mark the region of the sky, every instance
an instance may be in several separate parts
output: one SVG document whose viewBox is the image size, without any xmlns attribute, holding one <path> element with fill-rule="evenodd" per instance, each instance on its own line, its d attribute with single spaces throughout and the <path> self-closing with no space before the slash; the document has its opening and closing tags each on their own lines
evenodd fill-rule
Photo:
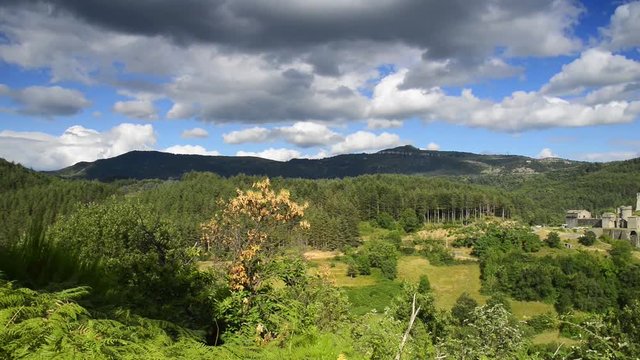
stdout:
<svg viewBox="0 0 640 360">
<path fill-rule="evenodd" d="M 256 156 L 282 161 L 294 158 L 321 158 L 338 154 L 368 152 L 408 144 L 424 149 L 563 158 L 590 161 L 622 160 L 640 156 L 640 1 L 573 0 L 319 0 L 3 0 L 0 6 L 0 157 L 39 170 L 59 169 L 80 162 L 112 157 L 134 150 L 155 150 L 176 153 L 235 156 Z"/>
</svg>

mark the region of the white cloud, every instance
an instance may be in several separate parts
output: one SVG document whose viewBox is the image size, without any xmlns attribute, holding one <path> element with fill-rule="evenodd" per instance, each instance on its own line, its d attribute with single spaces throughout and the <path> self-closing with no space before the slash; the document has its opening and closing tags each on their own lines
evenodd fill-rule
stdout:
<svg viewBox="0 0 640 360">
<path fill-rule="evenodd" d="M 394 119 L 371 119 L 367 120 L 367 128 L 375 130 L 376 129 L 398 128 L 402 127 L 403 123 L 403 121 Z"/>
<path fill-rule="evenodd" d="M 0 96 L 9 96 L 17 105 L 16 111 L 25 115 L 45 117 L 66 116 L 70 116 L 78 114 L 85 108 L 90 106 L 91 102 L 86 99 L 82 93 L 76 90 L 64 88 L 57 86 L 46 87 L 44 86 L 32 86 L 21 89 L 10 89 L 8 86 L 0 84 Z"/>
<path fill-rule="evenodd" d="M 613 49 L 626 49 L 640 46 L 640 1 L 634 1 L 617 7 L 611 18 L 609 27 L 600 30 L 606 38 L 605 45 Z"/>
<path fill-rule="evenodd" d="M 594 48 L 583 52 L 579 58 L 570 63 L 563 66 L 562 71 L 551 78 L 548 84 L 543 87 L 542 92 L 547 93 L 557 94 L 580 93 L 586 88 L 598 87 L 610 85 L 623 84 L 638 81 L 640 81 L 640 62 L 629 59 L 621 55 L 615 55 L 608 51 Z"/>
<path fill-rule="evenodd" d="M 607 103 L 614 101 L 629 101 L 640 98 L 640 83 L 628 83 L 626 84 L 621 84 L 606 86 L 590 92 L 585 96 L 584 101 L 585 104 L 592 105 Z"/>
<path fill-rule="evenodd" d="M 119 101 L 115 103 L 113 107 L 113 111 L 121 114 L 128 117 L 133 118 L 144 120 L 154 120 L 158 119 L 158 115 L 153 103 L 151 100 L 143 99 L 136 99 L 138 100 L 123 101 Z"/>
<path fill-rule="evenodd" d="M 611 101 L 592 105 L 588 105 L 575 100 L 570 101 L 557 97 L 546 96 L 537 92 L 529 92 L 517 91 L 497 102 L 477 98 L 469 89 L 463 90 L 459 97 L 447 95 L 439 88 L 424 90 L 413 89 L 403 90 L 398 88 L 406 74 L 406 70 L 402 70 L 385 78 L 375 87 L 369 113 L 373 117 L 401 118 L 410 117 L 420 117 L 426 121 L 444 121 L 455 124 L 511 132 L 533 129 L 560 127 L 577 127 L 601 124 L 615 124 L 632 122 L 640 113 L 640 101 Z"/>
<path fill-rule="evenodd" d="M 274 129 L 273 134 L 276 138 L 281 137 L 289 143 L 302 147 L 310 147 L 320 145 L 328 145 L 342 140 L 342 136 L 331 130 L 325 125 L 306 121 L 308 122 L 297 122 L 291 126 L 287 127 L 281 127 Z"/>
<path fill-rule="evenodd" d="M 182 132 L 181 137 L 184 138 L 207 138 L 210 134 L 204 129 L 196 127 L 196 128 L 186 130 Z"/>
<path fill-rule="evenodd" d="M 544 148 L 538 153 L 537 157 L 541 159 L 549 158 L 553 158 L 557 157 L 557 155 L 553 153 L 553 151 L 549 148 Z"/>
<path fill-rule="evenodd" d="M 175 154 L 198 155 L 217 156 L 221 154 L 217 151 L 211 150 L 207 150 L 203 147 L 198 145 L 174 145 L 161 151 Z"/>
<path fill-rule="evenodd" d="M 345 137 L 343 141 L 332 146 L 331 149 L 332 154 L 336 154 L 362 152 L 369 152 L 384 149 L 391 147 L 400 145 L 401 141 L 400 137 L 398 135 L 385 132 L 378 135 L 370 132 L 363 131 L 359 131 Z"/>
<path fill-rule="evenodd" d="M 373 93 L 373 97 L 369 105 L 368 113 L 368 117 L 373 118 L 406 118 L 425 111 L 435 106 L 441 100 L 443 93 L 437 89 L 433 89 L 429 91 L 418 89 L 405 89 L 401 90 L 400 87 L 403 83 L 408 71 L 407 69 L 402 69 L 397 72 L 387 76 L 380 81 L 375 87 Z"/>
<path fill-rule="evenodd" d="M 427 145 L 426 149 L 428 150 L 435 151 L 439 151 L 440 149 L 440 145 L 436 143 L 432 142 L 431 142 Z"/>
<path fill-rule="evenodd" d="M 613 151 L 609 152 L 601 152 L 587 153 L 577 154 L 575 159 L 594 162 L 604 162 L 624 160 L 640 157 L 640 153 L 636 151 Z"/>
<path fill-rule="evenodd" d="M 92 161 L 116 156 L 134 150 L 144 150 L 151 149 L 156 142 L 156 138 L 153 127 L 149 125 L 139 125 L 123 123 L 103 133 L 78 125 L 70 127 L 61 136 L 55 136 L 39 132 L 21 132 L 6 130 L 0 132 L 0 157 L 40 170 L 49 170 L 58 169 L 69 166 L 81 161 Z"/>
<path fill-rule="evenodd" d="M 235 144 L 247 143 L 251 142 L 258 143 L 279 140 L 281 139 L 289 143 L 302 147 L 310 147 L 335 143 L 342 140 L 342 136 L 333 131 L 326 125 L 308 121 L 303 122 L 295 122 L 292 126 L 278 127 L 271 129 L 260 127 L 255 127 L 231 132 L 223 135 L 223 139 L 226 143 Z"/>
<path fill-rule="evenodd" d="M 260 127 L 253 127 L 248 129 L 233 131 L 227 134 L 223 134 L 223 139 L 225 143 L 234 144 L 239 144 L 253 142 L 263 142 L 267 141 L 270 135 L 270 131 L 268 129 Z"/>
<path fill-rule="evenodd" d="M 168 111 L 167 116 L 168 119 L 184 119 L 192 117 L 196 112 L 192 105 L 183 103 L 174 103 L 171 109 Z"/>
<path fill-rule="evenodd" d="M 238 151 L 235 156 L 248 156 L 257 157 L 279 161 L 286 161 L 290 160 L 294 158 L 300 158 L 301 156 L 300 152 L 291 149 L 281 148 L 276 149 L 274 148 L 270 148 L 260 152 L 256 152 Z"/>
</svg>

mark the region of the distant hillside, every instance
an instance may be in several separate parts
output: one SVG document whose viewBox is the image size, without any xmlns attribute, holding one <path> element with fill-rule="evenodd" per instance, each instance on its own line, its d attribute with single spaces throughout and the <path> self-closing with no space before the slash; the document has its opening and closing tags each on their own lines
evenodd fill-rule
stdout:
<svg viewBox="0 0 640 360">
<path fill-rule="evenodd" d="M 238 174 L 276 176 L 313 179 L 324 178 L 339 178 L 382 173 L 436 175 L 524 174 L 543 173 L 553 170 L 566 169 L 576 166 L 579 162 L 557 159 L 535 159 L 523 156 L 507 155 L 484 155 L 461 152 L 437 151 L 420 150 L 412 146 L 402 146 L 370 154 L 354 154 L 340 155 L 323 159 L 294 159 L 286 162 L 282 162 L 253 157 L 208 156 L 196 155 L 180 155 L 151 151 L 133 151 L 113 158 L 81 163 L 51 173 L 63 177 L 74 178 L 95 179 L 106 181 L 121 179 L 176 179 L 191 171 L 206 171 L 216 173 L 222 176 L 232 176 Z"/>
</svg>

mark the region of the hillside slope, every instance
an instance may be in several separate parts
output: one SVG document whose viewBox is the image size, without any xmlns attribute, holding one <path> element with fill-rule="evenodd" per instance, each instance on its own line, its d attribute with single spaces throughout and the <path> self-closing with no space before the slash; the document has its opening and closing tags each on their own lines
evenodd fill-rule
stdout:
<svg viewBox="0 0 640 360">
<path fill-rule="evenodd" d="M 553 170 L 575 167 L 579 162 L 557 159 L 537 159 L 513 155 L 483 155 L 461 152 L 435 151 L 421 150 L 411 146 L 402 146 L 372 154 L 349 154 L 320 159 L 295 159 L 285 162 L 276 161 L 253 157 L 241 157 L 186 155 L 179 155 L 150 151 L 133 151 L 113 158 L 79 163 L 52 173 L 63 177 L 93 179 L 108 181 L 120 179 L 176 179 L 191 171 L 208 171 L 224 176 L 243 174 L 315 179 L 322 178 L 339 178 L 378 173 L 438 175 L 470 175 L 491 174 L 542 173 Z"/>
</svg>

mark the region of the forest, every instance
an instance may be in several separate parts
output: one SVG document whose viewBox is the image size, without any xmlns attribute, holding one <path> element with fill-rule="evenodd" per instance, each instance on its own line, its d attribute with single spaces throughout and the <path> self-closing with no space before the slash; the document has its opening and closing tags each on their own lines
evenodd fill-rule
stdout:
<svg viewBox="0 0 640 360">
<path fill-rule="evenodd" d="M 584 165 L 540 174 L 499 176 L 471 176 L 365 175 L 341 179 L 294 179 L 239 175 L 227 177 L 205 172 L 190 172 L 178 180 L 119 180 L 111 182 L 61 179 L 0 160 L 0 358 L 187 359 L 622 359 L 640 357 L 640 255 L 628 242 L 601 238 L 582 244 L 580 234 L 562 230 L 564 211 L 575 207 L 600 212 L 632 201 L 640 188 L 640 160 L 602 165 Z M 446 292 L 450 280 L 465 291 Z M 536 225 L 554 230 L 545 234 L 533 232 Z M 561 242 L 575 243 L 575 249 L 566 249 Z"/>
</svg>

